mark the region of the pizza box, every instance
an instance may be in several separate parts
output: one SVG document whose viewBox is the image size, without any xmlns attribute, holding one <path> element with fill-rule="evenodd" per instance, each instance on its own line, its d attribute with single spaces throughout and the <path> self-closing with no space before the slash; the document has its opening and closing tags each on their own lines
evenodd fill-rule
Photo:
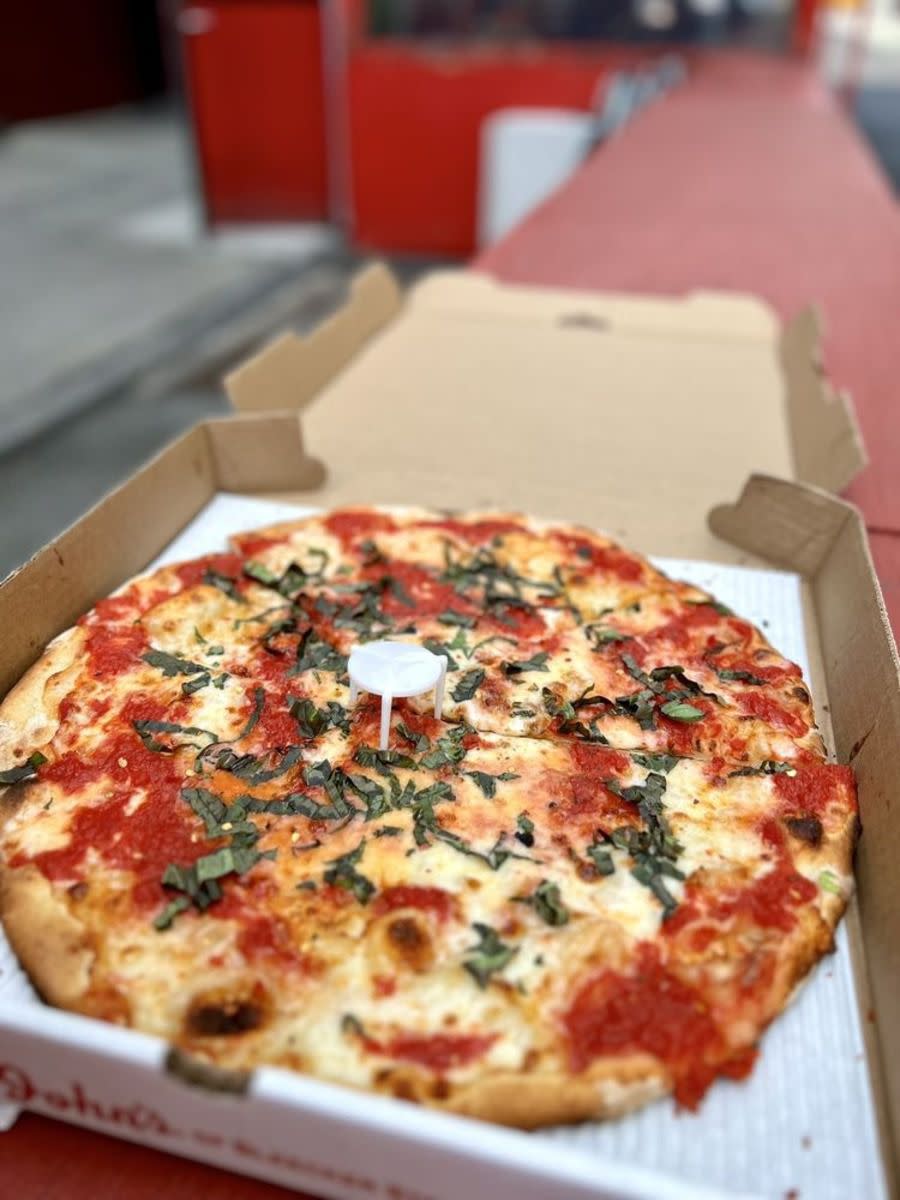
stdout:
<svg viewBox="0 0 900 1200">
<path fill-rule="evenodd" d="M 199 1068 L 158 1039 L 48 1008 L 25 993 L 10 962 L 0 975 L 0 1097 L 11 1121 L 18 1106 L 338 1200 L 365 1195 L 401 1200 L 528 1197 L 687 1198 L 724 1195 L 881 1197 L 896 1185 L 896 1150 L 900 1142 L 900 911 L 894 886 L 900 827 L 891 810 L 900 757 L 900 671 L 860 514 L 835 495 L 865 463 L 849 402 L 830 388 L 818 365 L 818 327 L 811 311 L 782 328 L 764 304 L 747 296 L 694 294 L 675 300 L 509 288 L 469 273 L 437 273 L 403 296 L 385 267 L 374 266 L 358 277 L 343 308 L 305 339 L 286 333 L 225 380 L 237 415 L 203 422 L 170 445 L 0 586 L 0 695 L 13 685 L 51 639 L 100 598 L 155 560 L 176 537 L 207 536 L 218 503 L 295 502 L 315 508 L 349 502 L 515 508 L 601 527 L 642 553 L 675 556 L 753 581 L 796 580 L 796 614 L 822 729 L 840 762 L 852 762 L 858 778 L 864 832 L 857 857 L 857 894 L 842 925 L 834 969 L 818 967 L 823 979 L 847 970 L 846 1005 L 832 1004 L 818 977 L 765 1036 L 761 1061 L 776 1072 L 761 1084 L 716 1084 L 699 1116 L 674 1116 L 668 1101 L 623 1122 L 527 1135 L 339 1088 L 270 1067 L 239 1075 Z M 839 1133 L 819 1142 L 783 1136 L 804 1105 Z M 789 1066 L 766 1049 L 778 1036 Z"/>
</svg>

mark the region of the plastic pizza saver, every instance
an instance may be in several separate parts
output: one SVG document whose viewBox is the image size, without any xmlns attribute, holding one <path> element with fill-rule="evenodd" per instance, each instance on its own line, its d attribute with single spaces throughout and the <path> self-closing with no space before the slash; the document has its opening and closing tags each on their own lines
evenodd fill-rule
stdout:
<svg viewBox="0 0 900 1200">
<path fill-rule="evenodd" d="M 442 713 L 447 662 L 446 658 L 414 643 L 379 640 L 355 646 L 350 653 L 348 668 L 350 679 L 350 705 L 355 704 L 360 693 L 364 691 L 381 696 L 380 750 L 389 750 L 390 721 L 393 699 L 423 694 L 434 690 L 434 717 L 440 720 Z"/>
</svg>

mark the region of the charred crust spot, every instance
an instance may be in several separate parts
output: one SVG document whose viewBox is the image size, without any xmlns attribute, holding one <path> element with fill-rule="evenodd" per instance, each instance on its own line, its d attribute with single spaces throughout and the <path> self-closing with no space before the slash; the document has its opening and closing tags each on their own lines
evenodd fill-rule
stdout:
<svg viewBox="0 0 900 1200">
<path fill-rule="evenodd" d="M 441 1077 L 434 1080 L 430 1087 L 430 1094 L 432 1099 L 439 1100 L 444 1100 L 448 1099 L 451 1093 L 451 1089 L 450 1085 L 446 1079 Z"/>
<path fill-rule="evenodd" d="M 416 920 L 411 917 L 402 917 L 394 920 L 388 925 L 388 935 L 393 945 L 404 952 L 417 951 L 428 939 L 420 929 Z"/>
<path fill-rule="evenodd" d="M 415 1088 L 410 1080 L 404 1077 L 392 1078 L 390 1084 L 390 1091 L 395 1098 L 416 1102 L 418 1099 Z"/>
<path fill-rule="evenodd" d="M 810 697 L 808 692 L 803 686 L 797 686 L 792 689 L 793 696 L 804 703 L 810 703 Z"/>
<path fill-rule="evenodd" d="M 195 997 L 188 1011 L 185 1023 L 187 1033 L 202 1037 L 236 1036 L 256 1029 L 265 1023 L 268 1008 L 266 992 L 258 983 L 249 993 L 238 995 L 216 992 Z"/>
<path fill-rule="evenodd" d="M 802 816 L 804 817 L 788 818 L 786 822 L 787 827 L 792 835 L 802 841 L 814 847 L 818 847 L 821 843 L 823 834 L 822 824 L 818 818 L 813 816 Z"/>
<path fill-rule="evenodd" d="M 188 1027 L 191 1033 L 201 1036 L 227 1036 L 243 1033 L 259 1027 L 263 1020 L 263 1011 L 258 1005 L 241 1001 L 233 1001 L 220 1004 L 203 1005 L 191 1010 L 188 1016 Z"/>
<path fill-rule="evenodd" d="M 70 886 L 67 890 L 69 896 L 73 899 L 79 901 L 83 899 L 87 896 L 89 890 L 88 883 L 81 881 Z"/>
<path fill-rule="evenodd" d="M 387 926 L 386 933 L 388 945 L 391 955 L 413 970 L 424 970 L 430 965 L 433 957 L 433 945 L 428 930 L 424 928 L 417 916 L 410 914 L 394 917 Z"/>
</svg>

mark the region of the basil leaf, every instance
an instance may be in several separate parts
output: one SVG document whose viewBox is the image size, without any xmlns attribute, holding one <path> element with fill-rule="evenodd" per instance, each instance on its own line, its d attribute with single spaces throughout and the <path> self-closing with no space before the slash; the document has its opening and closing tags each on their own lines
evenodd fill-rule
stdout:
<svg viewBox="0 0 900 1200">
<path fill-rule="evenodd" d="M 405 589 L 399 580 L 390 575 L 383 577 L 381 582 L 387 589 L 391 591 L 398 601 L 404 605 L 411 608 L 415 608 L 415 602 Z"/>
<path fill-rule="evenodd" d="M 264 689 L 260 687 L 255 687 L 253 694 L 253 709 L 243 729 L 234 740 L 239 741 L 247 737 L 255 728 L 260 718 L 265 703 L 266 697 Z"/>
<path fill-rule="evenodd" d="M 716 669 L 716 674 L 718 678 L 724 681 L 734 681 L 743 682 L 747 684 L 760 686 L 766 684 L 766 680 L 747 671 L 724 668 L 725 669 Z"/>
<path fill-rule="evenodd" d="M 205 672 L 204 673 L 184 682 L 181 689 L 184 695 L 190 695 L 209 685 L 211 681 L 211 677 L 209 673 Z"/>
<path fill-rule="evenodd" d="M 193 675 L 206 672 L 206 667 L 178 656 L 160 650 L 152 649 L 141 656 L 145 662 L 161 670 L 166 677 L 173 677 L 180 674 Z"/>
<path fill-rule="evenodd" d="M 678 757 L 662 753 L 633 753 L 631 757 L 637 763 L 652 772 L 662 772 L 667 774 L 681 761 Z"/>
<path fill-rule="evenodd" d="M 534 845 L 534 824 L 528 816 L 524 813 L 520 813 L 517 817 L 517 831 L 515 834 L 516 839 L 529 848 Z"/>
<path fill-rule="evenodd" d="M 603 645 L 632 640 L 632 636 L 620 632 L 615 629 L 594 623 L 584 626 L 584 632 L 594 649 L 598 649 Z"/>
<path fill-rule="evenodd" d="M 416 733 L 408 729 L 404 722 L 400 721 L 397 725 L 396 730 L 399 736 L 405 741 L 411 744 L 417 752 L 428 750 L 431 744 L 429 737 L 424 733 Z"/>
<path fill-rule="evenodd" d="M 154 920 L 153 924 L 156 930 L 161 932 L 170 928 L 176 916 L 191 906 L 190 896 L 182 894 L 170 901 Z"/>
<path fill-rule="evenodd" d="M 207 568 L 202 577 L 202 582 L 207 585 L 216 587 L 230 598 L 240 603 L 246 603 L 244 598 L 237 589 L 236 580 L 211 568 Z"/>
<path fill-rule="evenodd" d="M 587 848 L 586 853 L 599 873 L 603 876 L 607 876 L 613 874 L 615 870 L 614 863 L 610 851 L 599 844 L 593 844 Z"/>
<path fill-rule="evenodd" d="M 455 766 L 466 756 L 466 750 L 461 743 L 468 730 L 467 725 L 461 725 L 453 729 L 445 736 L 437 741 L 436 746 L 422 757 L 421 765 L 430 769 L 435 769 L 446 766 Z"/>
<path fill-rule="evenodd" d="M 329 725 L 327 716 L 317 708 L 311 699 L 292 700 L 289 706 L 290 714 L 297 720 L 301 734 L 305 737 L 312 738 L 319 736 Z"/>
<path fill-rule="evenodd" d="M 504 772 L 495 776 L 486 772 L 475 770 L 462 773 L 473 779 L 487 799 L 495 798 L 497 781 L 507 781 L 519 778 L 515 773 Z"/>
<path fill-rule="evenodd" d="M 367 777 L 359 774 L 347 774 L 345 777 L 348 784 L 366 803 L 366 820 L 371 820 L 381 816 L 390 809 L 383 787 Z"/>
<path fill-rule="evenodd" d="M 243 571 L 244 575 L 266 586 L 277 586 L 279 577 L 267 567 L 263 564 L 255 561 L 250 561 L 243 564 Z"/>
<path fill-rule="evenodd" d="M 37 774 L 37 768 L 49 761 L 41 752 L 35 751 L 22 765 L 0 772 L 0 785 L 7 786 L 35 778 Z"/>
<path fill-rule="evenodd" d="M 450 626 L 458 626 L 462 628 L 471 628 L 475 626 L 477 618 L 448 609 L 438 615 L 437 620 L 441 623 Z"/>
<path fill-rule="evenodd" d="M 144 745 L 146 749 L 156 752 L 171 753 L 178 749 L 189 746 L 202 750 L 217 742 L 217 735 L 210 731 L 198 727 L 184 726 L 173 722 L 150 720 L 140 720 L 133 722 L 133 726 Z M 178 742 L 168 745 L 160 742 L 151 735 L 155 733 L 176 733 L 193 737 L 200 735 L 207 737 L 211 740 L 203 746 L 191 740 Z"/>
<path fill-rule="evenodd" d="M 529 659 L 515 662 L 506 661 L 502 665 L 502 670 L 507 676 L 511 676 L 534 671 L 541 671 L 546 672 L 550 669 L 546 665 L 549 656 L 548 652 L 538 652 Z"/>
<path fill-rule="evenodd" d="M 684 723 L 691 723 L 703 719 L 706 714 L 701 710 L 690 704 L 683 701 L 673 700 L 661 706 L 661 712 L 671 719 Z"/>
<path fill-rule="evenodd" d="M 304 633 L 298 646 L 297 662 L 288 674 L 295 675 L 308 670 L 319 670 L 340 675 L 346 672 L 347 658 L 309 629 Z"/>
<path fill-rule="evenodd" d="M 368 746 L 360 746 L 354 754 L 354 758 L 361 766 L 373 767 L 382 775 L 386 776 L 390 774 L 392 767 L 414 770 L 417 765 L 414 759 L 395 750 L 380 751 Z"/>
<path fill-rule="evenodd" d="M 433 638 L 429 637 L 424 640 L 423 645 L 432 653 L 446 658 L 448 663 L 447 671 L 454 671 L 458 670 L 458 663 L 453 657 L 447 646 Z"/>
<path fill-rule="evenodd" d="M 782 774 L 793 776 L 797 773 L 796 768 L 789 763 L 772 760 L 765 760 L 758 766 L 746 766 L 731 772 L 728 777 L 754 776 L 774 774 Z"/>
<path fill-rule="evenodd" d="M 485 679 L 485 671 L 480 668 L 475 668 L 464 673 L 451 693 L 452 699 L 457 702 L 462 702 L 472 699 L 478 689 Z"/>
<path fill-rule="evenodd" d="M 711 597 L 698 600 L 687 600 L 686 603 L 692 606 L 708 606 L 714 608 L 718 614 L 728 617 L 734 616 L 733 610 Z"/>
<path fill-rule="evenodd" d="M 208 835 L 213 835 L 214 831 L 218 829 L 225 817 L 227 806 L 219 797 L 207 789 L 199 788 L 184 788 L 181 792 L 182 797 L 196 814 L 203 820 Z"/>
<path fill-rule="evenodd" d="M 463 967 L 475 980 L 479 987 L 486 988 L 492 975 L 503 969 L 517 953 L 519 949 L 502 942 L 494 929 L 482 923 L 474 923 L 473 927 L 478 935 L 478 942 L 469 948 L 469 956 L 463 962 Z"/>
<path fill-rule="evenodd" d="M 821 889 L 825 891 L 840 896 L 843 894 L 839 880 L 828 870 L 820 872 L 817 878 L 818 883 Z"/>
<path fill-rule="evenodd" d="M 521 898 L 520 902 L 530 905 L 541 919 L 550 926 L 559 927 L 569 923 L 569 913 L 562 901 L 558 885 L 544 879 L 530 896 Z"/>
<path fill-rule="evenodd" d="M 356 865 L 362 858 L 365 846 L 364 838 L 353 851 L 333 860 L 324 874 L 324 882 L 349 890 L 362 905 L 367 904 L 376 891 L 375 886 L 364 876 L 356 870 Z"/>
</svg>

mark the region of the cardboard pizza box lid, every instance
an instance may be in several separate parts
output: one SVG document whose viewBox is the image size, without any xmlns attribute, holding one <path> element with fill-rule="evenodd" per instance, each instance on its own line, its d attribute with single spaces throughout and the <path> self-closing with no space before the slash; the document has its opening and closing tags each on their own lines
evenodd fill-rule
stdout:
<svg viewBox="0 0 900 1200">
<path fill-rule="evenodd" d="M 429 275 L 404 297 L 387 268 L 376 264 L 357 276 L 345 307 L 306 337 L 286 332 L 224 380 L 232 402 L 243 413 L 302 408 L 305 446 L 329 466 L 320 494 L 323 503 L 423 503 L 446 507 L 506 507 L 599 524 L 647 551 L 700 555 L 707 551 L 704 515 L 755 471 L 795 479 L 836 492 L 844 488 L 867 461 L 849 400 L 831 387 L 818 367 L 819 323 L 809 310 L 783 328 L 765 304 L 749 296 L 703 293 L 669 299 L 512 287 L 472 273 L 448 271 Z"/>
</svg>

